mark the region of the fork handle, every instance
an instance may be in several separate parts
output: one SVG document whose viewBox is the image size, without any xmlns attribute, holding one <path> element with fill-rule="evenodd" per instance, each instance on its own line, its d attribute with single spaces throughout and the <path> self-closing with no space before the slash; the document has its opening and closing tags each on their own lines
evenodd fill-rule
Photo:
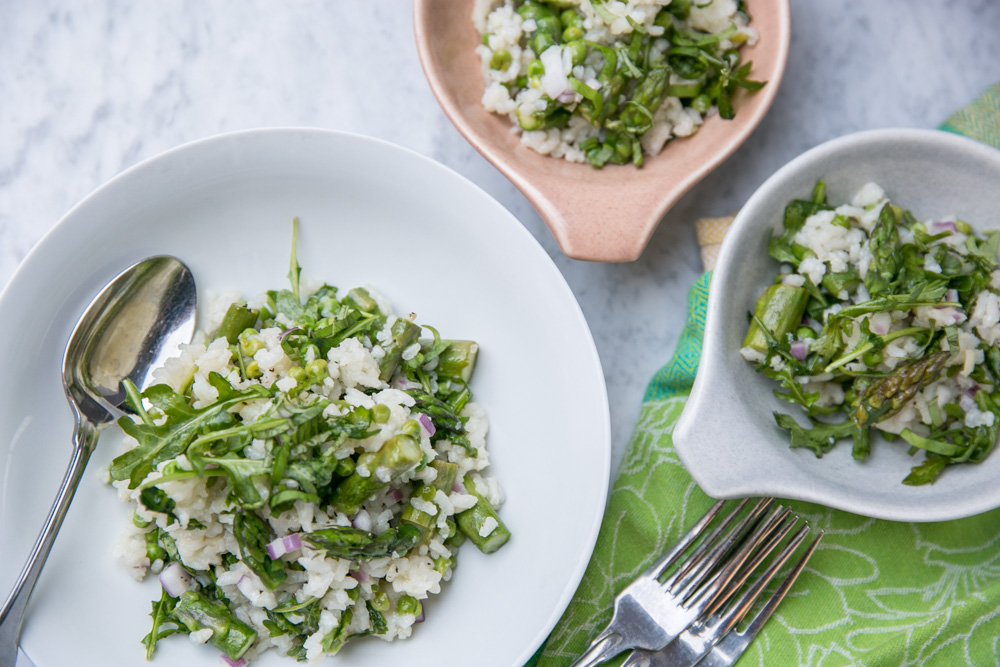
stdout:
<svg viewBox="0 0 1000 667">
<path fill-rule="evenodd" d="M 593 640 L 585 653 L 572 663 L 571 667 L 592 667 L 606 661 L 623 650 L 622 644 L 622 636 L 617 633 L 604 631 Z"/>
</svg>

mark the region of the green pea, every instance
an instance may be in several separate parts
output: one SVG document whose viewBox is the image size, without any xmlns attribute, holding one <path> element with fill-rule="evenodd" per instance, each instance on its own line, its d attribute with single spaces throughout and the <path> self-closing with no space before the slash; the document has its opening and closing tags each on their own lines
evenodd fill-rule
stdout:
<svg viewBox="0 0 1000 667">
<path fill-rule="evenodd" d="M 248 357 L 252 357 L 257 351 L 265 347 L 264 342 L 255 337 L 258 333 L 254 328 L 247 328 L 238 336 L 240 350 L 242 354 Z"/>
<path fill-rule="evenodd" d="M 146 534 L 146 543 L 147 557 L 150 562 L 158 560 L 164 560 L 167 556 L 166 551 L 159 545 L 157 537 L 157 531 L 155 530 Z"/>
<path fill-rule="evenodd" d="M 551 33 L 538 31 L 532 37 L 529 42 L 530 45 L 535 54 L 540 56 L 545 51 L 556 44 L 556 40 Z"/>
<path fill-rule="evenodd" d="M 355 467 L 354 460 L 347 456 L 346 458 L 338 460 L 334 471 L 337 476 L 344 477 L 348 477 L 353 474 Z"/>
<path fill-rule="evenodd" d="M 347 594 L 350 599 L 355 602 L 360 598 L 360 592 L 361 594 L 360 588 L 356 587 L 351 589 L 347 589 Z"/>
<path fill-rule="evenodd" d="M 262 372 L 257 361 L 253 360 L 247 364 L 246 369 L 246 377 L 249 379 L 254 379 L 262 377 Z"/>
<path fill-rule="evenodd" d="M 306 370 L 300 366 L 293 366 L 288 370 L 287 376 L 295 380 L 300 386 L 306 380 L 307 376 Z"/>
<path fill-rule="evenodd" d="M 571 57 L 571 61 L 574 66 L 583 64 L 589 52 L 587 45 L 582 40 L 575 40 L 569 42 L 566 46 L 570 53 Z"/>
<path fill-rule="evenodd" d="M 489 46 L 489 40 L 492 35 L 492 33 L 484 33 L 482 37 L 482 43 L 487 46 Z"/>
<path fill-rule="evenodd" d="M 877 366 L 882 360 L 882 354 L 880 350 L 872 349 L 864 353 L 862 359 L 866 366 L 871 367 Z"/>
<path fill-rule="evenodd" d="M 453 562 L 451 558 L 443 557 L 439 557 L 434 559 L 433 564 L 434 570 L 443 575 L 447 572 L 447 570 L 453 567 Z"/>
<path fill-rule="evenodd" d="M 315 359 L 307 364 L 305 369 L 307 376 L 316 379 L 320 379 L 328 375 L 328 364 L 325 359 L 319 358 L 320 359 Z"/>
<path fill-rule="evenodd" d="M 690 106 L 702 116 L 708 112 L 712 105 L 712 99 L 706 94 L 700 94 L 691 100 Z"/>
<path fill-rule="evenodd" d="M 433 500 L 436 494 L 436 490 L 433 485 L 425 484 L 418 490 L 416 494 L 419 499 L 429 502 Z"/>
<path fill-rule="evenodd" d="M 373 594 L 371 601 L 372 608 L 380 612 L 385 612 L 389 610 L 391 605 L 391 602 L 388 594 L 381 590 L 375 590 Z"/>
<path fill-rule="evenodd" d="M 815 331 L 811 328 L 807 326 L 800 326 L 796 331 L 796 337 L 801 340 L 808 339 L 816 339 L 817 335 Z"/>
<path fill-rule="evenodd" d="M 413 597 L 408 595 L 404 595 L 397 601 L 397 612 L 400 614 L 408 614 L 418 616 L 423 608 L 420 601 Z"/>
<path fill-rule="evenodd" d="M 584 36 L 583 30 L 577 26 L 570 26 L 565 29 L 562 34 L 562 38 L 563 42 L 568 42 L 578 40 L 582 40 Z"/>
<path fill-rule="evenodd" d="M 670 28 L 673 22 L 673 17 L 670 12 L 664 9 L 658 13 L 654 20 L 654 25 L 661 27 L 665 29 Z"/>
<path fill-rule="evenodd" d="M 545 73 L 545 69 L 543 64 L 539 59 L 535 59 L 530 62 L 527 69 L 527 75 L 529 78 L 538 77 Z"/>
<path fill-rule="evenodd" d="M 490 64 L 491 69 L 498 70 L 504 70 L 508 68 L 512 61 L 512 57 L 509 51 L 505 49 L 499 49 L 494 51 L 491 57 Z"/>
<path fill-rule="evenodd" d="M 583 16 L 574 9 L 572 8 L 567 8 L 560 13 L 559 17 L 562 24 L 567 27 L 582 27 L 583 21 Z"/>
<path fill-rule="evenodd" d="M 419 438 L 420 434 L 420 425 L 416 420 L 410 419 L 404 422 L 400 428 L 399 433 L 408 436 Z"/>
<path fill-rule="evenodd" d="M 391 415 L 391 410 L 387 405 L 381 404 L 376 404 L 373 409 L 372 414 L 373 414 L 372 419 L 375 423 L 382 424 L 387 423 Z"/>
</svg>

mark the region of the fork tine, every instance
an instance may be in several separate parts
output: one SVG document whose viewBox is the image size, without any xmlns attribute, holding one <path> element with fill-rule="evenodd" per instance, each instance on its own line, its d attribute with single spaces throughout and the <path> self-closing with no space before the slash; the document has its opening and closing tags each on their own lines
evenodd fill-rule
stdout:
<svg viewBox="0 0 1000 667">
<path fill-rule="evenodd" d="M 646 570 L 646 574 L 655 578 L 659 576 L 682 553 L 687 550 L 690 545 L 696 541 L 709 524 L 718 514 L 726 503 L 726 500 L 719 500 L 666 552 Z M 742 499 L 734 513 L 740 511 L 749 499 Z"/>
<path fill-rule="evenodd" d="M 718 554 L 711 564 L 713 568 L 725 559 L 725 566 L 706 582 L 696 581 L 697 586 L 692 587 L 690 583 L 686 584 L 683 594 L 677 593 L 685 602 L 686 607 L 703 610 L 711 605 L 724 593 L 729 589 L 730 584 L 750 557 L 759 546 L 767 542 L 772 532 L 778 528 L 787 518 L 790 510 L 780 509 L 759 523 L 758 523 L 750 535 L 743 540 L 735 553 L 731 555 L 725 552 Z"/>
<path fill-rule="evenodd" d="M 729 529 L 747 502 L 742 501 L 733 513 L 717 528 L 709 536 L 678 568 L 672 575 L 664 580 L 663 584 L 675 592 L 679 582 L 682 589 L 692 583 L 702 582 L 706 573 L 725 557 L 734 546 L 742 540 L 748 530 L 773 503 L 772 497 L 759 500 L 746 516 L 733 528 Z"/>
<path fill-rule="evenodd" d="M 730 667 L 735 664 L 761 630 L 791 588 L 813 554 L 825 533 L 820 531 L 790 573 L 783 581 L 777 590 L 745 629 L 741 631 L 734 630 L 725 636 L 702 661 L 698 663 L 699 667 Z"/>
<path fill-rule="evenodd" d="M 745 630 L 743 634 L 750 640 L 757 634 L 789 591 L 804 568 L 824 536 L 825 532 L 821 531 L 809 546 L 806 551 L 764 607 Z"/>
<path fill-rule="evenodd" d="M 742 620 L 770 582 L 791 556 L 805 538 L 810 531 L 809 525 L 803 525 L 790 540 L 765 571 L 727 610 L 721 628 L 720 636 L 725 635 Z M 790 524 L 785 534 L 792 528 Z"/>
<path fill-rule="evenodd" d="M 779 507 L 777 512 L 772 516 L 772 525 L 765 527 L 771 529 L 763 531 L 764 538 L 757 550 L 753 552 L 748 562 L 736 572 L 735 576 L 722 594 L 718 596 L 715 602 L 706 609 L 705 614 L 710 616 L 727 603 L 759 566 L 794 527 L 798 521 L 798 517 L 792 517 L 790 507 L 783 510 Z"/>
</svg>

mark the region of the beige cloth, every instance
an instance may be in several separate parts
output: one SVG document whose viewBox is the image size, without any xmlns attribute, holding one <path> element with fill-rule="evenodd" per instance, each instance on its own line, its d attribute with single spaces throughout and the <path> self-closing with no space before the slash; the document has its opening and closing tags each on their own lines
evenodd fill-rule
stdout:
<svg viewBox="0 0 1000 667">
<path fill-rule="evenodd" d="M 722 241 L 736 215 L 730 215 L 721 217 L 707 218 L 701 218 L 696 221 L 696 233 L 704 266 L 707 271 L 714 268 Z"/>
</svg>

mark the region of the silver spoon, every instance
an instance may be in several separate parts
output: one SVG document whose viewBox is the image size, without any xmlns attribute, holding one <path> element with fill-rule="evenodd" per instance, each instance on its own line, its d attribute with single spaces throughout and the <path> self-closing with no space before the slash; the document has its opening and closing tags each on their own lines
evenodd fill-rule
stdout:
<svg viewBox="0 0 1000 667">
<path fill-rule="evenodd" d="M 126 377 L 142 389 L 148 384 L 152 370 L 177 353 L 179 345 L 190 341 L 195 327 L 196 291 L 193 276 L 185 265 L 174 257 L 158 256 L 141 261 L 118 275 L 93 300 L 75 327 L 65 350 L 62 368 L 63 386 L 76 419 L 72 457 L 50 513 L 12 592 L 0 612 L 0 666 L 12 666 L 16 662 L 19 635 L 25 608 L 102 429 L 122 415 L 127 408 L 121 383 Z"/>
</svg>

